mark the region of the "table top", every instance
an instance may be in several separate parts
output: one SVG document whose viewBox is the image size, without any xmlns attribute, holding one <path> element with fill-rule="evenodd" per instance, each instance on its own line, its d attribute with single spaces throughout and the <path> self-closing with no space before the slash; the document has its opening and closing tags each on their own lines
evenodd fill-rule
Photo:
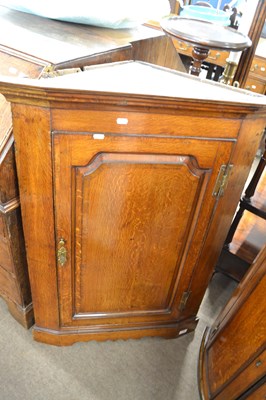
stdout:
<svg viewBox="0 0 266 400">
<path fill-rule="evenodd" d="M 0 6 L 0 47 L 3 48 L 13 49 L 19 52 L 50 63 L 54 65 L 89 56 L 128 46 L 135 41 L 162 36 L 164 36 L 164 32 L 143 26 L 130 29 L 116 29 L 104 28 L 53 20 L 22 12 L 13 10 Z"/>
<path fill-rule="evenodd" d="M 209 49 L 236 51 L 242 51 L 251 46 L 252 42 L 247 36 L 236 30 L 228 27 L 222 26 L 202 20 L 191 19 L 177 16 L 165 18 L 161 21 L 161 26 L 164 32 L 171 36 L 188 43 Z"/>
</svg>

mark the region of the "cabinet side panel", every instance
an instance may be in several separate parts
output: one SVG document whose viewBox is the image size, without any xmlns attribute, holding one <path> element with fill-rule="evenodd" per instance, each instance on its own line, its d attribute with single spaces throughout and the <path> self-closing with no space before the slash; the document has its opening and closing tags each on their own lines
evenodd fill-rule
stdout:
<svg viewBox="0 0 266 400">
<path fill-rule="evenodd" d="M 210 226 L 210 228 L 203 250 L 201 260 L 194 274 L 191 289 L 195 294 L 194 298 L 189 299 L 188 303 L 197 313 L 198 305 L 194 301 L 197 297 L 202 298 L 212 274 L 228 231 L 246 181 L 253 161 L 260 142 L 265 125 L 265 119 L 252 120 L 248 119 L 242 123 L 237 142 L 233 149 L 230 162 L 233 166 L 228 182 L 224 197 L 221 197 L 218 202 L 216 212 Z M 203 285 L 198 285 L 199 280 Z"/>
<path fill-rule="evenodd" d="M 160 36 L 160 37 L 145 39 L 147 40 L 134 41 L 132 42 L 134 58 L 136 60 L 140 60 L 154 64 L 184 72 L 186 72 L 185 68 L 181 60 L 179 55 L 176 51 L 171 38 L 167 36 Z"/>
<path fill-rule="evenodd" d="M 0 94 L 0 150 L 2 150 L 2 147 L 5 146 L 7 133 L 8 133 L 12 124 L 11 115 L 11 108 L 10 103 L 9 103 L 5 100 L 4 96 Z M 2 58 L 1 61 L 2 63 Z"/>
<path fill-rule="evenodd" d="M 12 255 L 12 261 L 17 282 L 21 295 L 22 302 L 19 304 L 23 307 L 27 306 L 32 302 L 31 293 L 29 281 L 28 268 L 26 258 L 25 244 L 22 226 L 21 211 L 20 207 L 16 207 L 14 210 L 12 210 L 6 215 L 7 219 L 7 225 L 10 244 L 10 248 Z"/>
<path fill-rule="evenodd" d="M 7 217 L 5 213 L 0 212 L 0 266 L 10 272 L 14 273 L 14 266 L 8 238 L 8 232 L 6 226 L 6 221 Z"/>
<path fill-rule="evenodd" d="M 1 286 L 0 296 L 4 296 L 3 297 L 13 301 L 17 304 L 21 304 L 21 297 L 20 293 L 18 289 L 17 283 L 15 279 L 12 275 L 2 268 L 0 266 L 0 288 Z"/>
<path fill-rule="evenodd" d="M 58 326 L 58 309 L 54 241 L 53 195 L 52 184 L 52 177 L 50 131 L 50 114 L 48 110 L 41 108 L 16 104 L 12 106 L 13 116 L 13 124 L 16 147 L 18 153 L 17 164 L 23 223 L 26 245 L 27 256 L 35 315 L 36 324 L 45 327 L 54 328 Z"/>
<path fill-rule="evenodd" d="M 3 149 L 0 155 L 0 203 L 4 204 L 13 199 L 18 197 L 18 189 L 16 171 L 14 149 L 13 142 L 13 138 L 10 136 Z"/>
</svg>

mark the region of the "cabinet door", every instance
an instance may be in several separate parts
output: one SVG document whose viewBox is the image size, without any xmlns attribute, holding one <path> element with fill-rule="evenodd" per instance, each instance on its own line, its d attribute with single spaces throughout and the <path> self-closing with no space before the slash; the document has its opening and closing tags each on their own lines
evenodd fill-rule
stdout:
<svg viewBox="0 0 266 400">
<path fill-rule="evenodd" d="M 193 270 L 198 261 L 217 199 L 211 195 L 221 165 L 228 162 L 232 146 L 232 142 L 206 141 L 172 138 L 138 137 L 118 135 L 103 135 L 63 133 L 55 132 L 53 136 L 53 155 L 55 182 L 55 204 L 57 249 L 61 255 L 58 261 L 58 282 L 61 326 L 119 324 L 142 325 L 155 322 L 165 324 L 178 320 L 182 315 L 182 295 L 188 290 Z"/>
</svg>

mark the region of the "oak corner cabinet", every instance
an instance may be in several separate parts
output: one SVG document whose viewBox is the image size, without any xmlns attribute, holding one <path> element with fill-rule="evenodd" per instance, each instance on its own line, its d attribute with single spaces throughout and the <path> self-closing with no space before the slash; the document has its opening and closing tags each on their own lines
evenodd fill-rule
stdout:
<svg viewBox="0 0 266 400">
<path fill-rule="evenodd" d="M 1 79 L 0 90 L 11 103 L 22 214 L 35 316 L 34 339 L 56 345 L 68 345 L 78 341 L 135 338 L 146 336 L 176 337 L 195 329 L 197 322 L 197 312 L 223 244 L 266 123 L 266 105 L 264 97 L 210 82 L 142 62 L 127 61 L 92 67 L 81 73 L 36 81 L 24 79 Z"/>
</svg>

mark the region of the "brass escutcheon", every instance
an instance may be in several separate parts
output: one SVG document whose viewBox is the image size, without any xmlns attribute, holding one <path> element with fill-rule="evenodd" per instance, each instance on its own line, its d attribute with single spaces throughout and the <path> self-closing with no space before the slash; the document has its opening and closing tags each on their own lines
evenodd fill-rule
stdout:
<svg viewBox="0 0 266 400">
<path fill-rule="evenodd" d="M 58 262 L 60 266 L 64 266 L 67 260 L 67 251 L 65 247 L 65 243 L 66 241 L 62 238 L 61 238 L 58 245 L 57 258 Z"/>
</svg>

